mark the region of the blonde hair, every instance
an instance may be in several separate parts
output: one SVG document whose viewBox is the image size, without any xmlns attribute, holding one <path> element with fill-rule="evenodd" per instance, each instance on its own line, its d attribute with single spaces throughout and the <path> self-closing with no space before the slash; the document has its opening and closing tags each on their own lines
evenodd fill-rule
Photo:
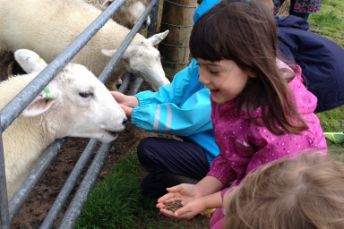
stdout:
<svg viewBox="0 0 344 229">
<path fill-rule="evenodd" d="M 273 13 L 274 7 L 273 0 L 258 0 L 256 1 L 264 5 Z"/>
<path fill-rule="evenodd" d="M 309 229 L 313 228 L 324 229 L 344 229 L 344 165 L 340 162 L 334 160 L 327 156 L 316 155 L 302 155 L 295 159 L 284 159 L 273 162 L 259 169 L 245 178 L 239 187 L 226 195 L 224 207 L 227 217 L 225 223 L 225 228 L 256 229 Z"/>
</svg>

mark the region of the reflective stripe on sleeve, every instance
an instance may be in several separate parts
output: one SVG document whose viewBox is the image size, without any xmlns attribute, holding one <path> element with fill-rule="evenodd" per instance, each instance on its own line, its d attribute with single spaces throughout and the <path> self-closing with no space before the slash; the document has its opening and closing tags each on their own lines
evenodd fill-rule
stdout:
<svg viewBox="0 0 344 229">
<path fill-rule="evenodd" d="M 161 109 L 160 105 L 157 105 L 157 110 L 155 115 L 153 128 L 154 130 L 158 130 L 158 126 L 160 117 L 160 109 Z"/>
<path fill-rule="evenodd" d="M 166 126 L 166 130 L 170 130 L 171 129 L 172 115 L 172 111 L 170 105 L 166 105 L 167 111 L 167 119 Z"/>
</svg>

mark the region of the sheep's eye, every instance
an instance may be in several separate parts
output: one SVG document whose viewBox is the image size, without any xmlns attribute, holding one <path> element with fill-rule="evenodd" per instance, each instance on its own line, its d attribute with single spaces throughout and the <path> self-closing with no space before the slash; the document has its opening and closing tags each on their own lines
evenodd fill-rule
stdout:
<svg viewBox="0 0 344 229">
<path fill-rule="evenodd" d="M 93 97 L 94 96 L 93 92 L 79 92 L 79 96 L 83 97 L 84 98 Z"/>
</svg>

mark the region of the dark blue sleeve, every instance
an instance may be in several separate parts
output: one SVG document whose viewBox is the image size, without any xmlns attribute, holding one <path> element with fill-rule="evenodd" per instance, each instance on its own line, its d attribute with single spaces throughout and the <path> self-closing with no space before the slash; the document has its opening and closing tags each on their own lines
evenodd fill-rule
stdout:
<svg viewBox="0 0 344 229">
<path fill-rule="evenodd" d="M 303 77 L 307 87 L 318 99 L 318 105 L 316 111 L 319 112 L 331 109 L 340 106 L 344 104 L 344 49 L 333 41 L 320 35 L 296 26 L 287 26 L 279 23 L 278 34 L 278 40 L 279 50 L 287 60 L 287 62 L 294 62 L 298 64 L 302 67 Z"/>
</svg>

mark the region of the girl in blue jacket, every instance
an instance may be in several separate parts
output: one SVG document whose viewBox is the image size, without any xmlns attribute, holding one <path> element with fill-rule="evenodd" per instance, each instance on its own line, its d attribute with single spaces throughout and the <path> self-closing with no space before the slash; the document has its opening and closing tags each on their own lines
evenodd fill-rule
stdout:
<svg viewBox="0 0 344 229">
<path fill-rule="evenodd" d="M 119 104 L 121 104 L 127 115 L 131 116 L 131 120 L 133 124 L 148 131 L 173 134 L 178 136 L 183 140 L 170 139 L 155 137 L 149 137 L 142 140 L 138 146 L 137 150 L 139 161 L 149 174 L 144 179 L 141 185 L 144 194 L 155 197 L 159 197 L 166 192 L 166 188 L 175 185 L 181 181 L 170 179 L 177 176 L 171 176 L 172 175 L 190 178 L 197 181 L 203 178 L 209 170 L 209 165 L 214 158 L 219 154 L 219 150 L 215 142 L 210 116 L 211 107 L 210 104 L 210 92 L 204 85 L 199 82 L 198 65 L 196 61 L 192 60 L 188 67 L 185 68 L 175 75 L 171 84 L 160 88 L 158 92 L 146 91 L 141 92 L 133 96 L 127 96 L 119 92 L 111 92 Z M 195 13 L 194 18 L 195 22 L 202 15 L 220 1 L 218 0 L 204 0 Z"/>
</svg>

